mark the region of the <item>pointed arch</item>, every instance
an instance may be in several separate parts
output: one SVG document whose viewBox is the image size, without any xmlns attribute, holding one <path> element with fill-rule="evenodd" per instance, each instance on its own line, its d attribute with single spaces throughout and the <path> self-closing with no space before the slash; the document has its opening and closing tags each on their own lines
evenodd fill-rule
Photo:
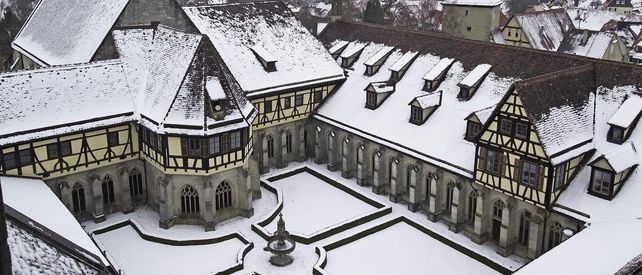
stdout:
<svg viewBox="0 0 642 275">
<path fill-rule="evenodd" d="M 111 203 L 115 202 L 114 183 L 112 178 L 110 175 L 106 175 L 103 179 L 102 184 L 102 188 L 103 204 L 106 205 L 113 204 Z"/>
<path fill-rule="evenodd" d="M 558 222 L 553 222 L 549 228 L 548 251 L 558 245 L 562 242 L 562 238 L 563 226 Z"/>
<path fill-rule="evenodd" d="M 531 213 L 528 211 L 524 211 L 520 216 L 518 235 L 518 241 L 520 245 L 524 246 L 528 246 L 530 231 Z"/>
<path fill-rule="evenodd" d="M 134 168 L 130 171 L 129 176 L 129 182 L 130 194 L 131 198 L 135 198 L 140 196 L 144 193 L 143 186 L 142 177 L 142 173 L 136 168 Z"/>
<path fill-rule="evenodd" d="M 72 196 L 73 212 L 76 213 L 81 213 L 86 210 L 85 190 L 83 185 L 79 182 L 77 182 L 72 189 Z"/>
<path fill-rule="evenodd" d="M 181 214 L 196 214 L 200 213 L 199 199 L 199 195 L 196 189 L 189 185 L 185 185 L 181 192 Z"/>
<path fill-rule="evenodd" d="M 226 209 L 232 207 L 233 202 L 232 197 L 232 190 L 231 185 L 226 181 L 221 182 L 216 189 L 215 194 L 215 200 L 216 210 L 221 210 Z"/>
<path fill-rule="evenodd" d="M 266 135 L 266 143 L 267 155 L 268 159 L 270 159 L 274 157 L 274 138 L 270 135 Z"/>
</svg>

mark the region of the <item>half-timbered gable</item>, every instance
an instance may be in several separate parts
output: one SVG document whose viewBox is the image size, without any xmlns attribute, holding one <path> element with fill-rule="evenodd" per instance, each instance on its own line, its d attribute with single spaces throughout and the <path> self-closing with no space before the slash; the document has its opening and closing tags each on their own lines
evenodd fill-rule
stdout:
<svg viewBox="0 0 642 275">
<path fill-rule="evenodd" d="M 567 31 L 574 29 L 571 19 L 564 9 L 551 9 L 553 10 L 531 12 L 527 12 L 520 14 L 514 15 L 502 29 L 502 33 L 506 44 L 543 50 L 552 51 L 557 51 Z"/>
<path fill-rule="evenodd" d="M 101 165 L 115 163 L 134 158 L 138 145 L 133 125 L 135 108 L 131 100 L 132 92 L 129 87 L 121 62 L 105 62 L 93 64 L 32 70 L 0 75 L 0 90 L 4 96 L 0 101 L 3 107 L 1 111 L 0 149 L 2 156 L 2 167 L 0 173 L 13 175 L 42 176 L 46 178 L 54 178 L 61 175 L 92 169 Z"/>
</svg>

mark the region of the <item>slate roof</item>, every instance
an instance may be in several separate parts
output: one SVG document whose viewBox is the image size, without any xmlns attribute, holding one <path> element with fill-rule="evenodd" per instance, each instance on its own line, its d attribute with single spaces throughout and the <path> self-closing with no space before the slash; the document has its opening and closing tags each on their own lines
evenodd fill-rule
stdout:
<svg viewBox="0 0 642 275">
<path fill-rule="evenodd" d="M 556 51 L 560 44 L 566 32 L 574 28 L 570 18 L 564 9 L 555 9 L 553 10 L 534 12 L 528 12 L 516 15 L 514 17 L 518 22 L 521 27 L 523 35 L 527 38 L 532 48 L 550 51 Z"/>
<path fill-rule="evenodd" d="M 593 137 L 593 113 L 594 101 L 593 94 L 596 90 L 593 80 L 593 65 L 587 65 L 579 68 L 545 75 L 516 83 L 515 87 L 530 120 L 534 125 L 538 133 L 546 153 L 550 158 L 568 148 L 586 141 L 590 141 Z"/>
<path fill-rule="evenodd" d="M 89 62 L 92 57 L 127 4 L 129 0 L 41 0 L 38 4 L 12 43 L 13 48 L 28 56 L 40 65 L 56 65 Z"/>
<path fill-rule="evenodd" d="M 344 79 L 343 72 L 323 46 L 305 28 L 294 16 L 283 3 L 270 1 L 239 4 L 228 4 L 198 7 L 184 7 L 185 11 L 201 33 L 205 34 L 212 42 L 218 53 L 242 88 L 247 93 L 253 95 L 295 87 L 300 87 L 313 82 L 321 82 L 340 81 Z M 254 46 L 261 47 L 277 59 L 277 71 L 267 73 L 249 48 Z"/>
<path fill-rule="evenodd" d="M 617 35 L 613 33 L 584 30 L 572 30 L 566 34 L 558 49 L 558 52 L 584 56 L 588 57 L 601 59 L 605 54 L 608 48 L 611 43 L 620 43 Z M 626 51 L 620 53 L 626 56 Z"/>
</svg>

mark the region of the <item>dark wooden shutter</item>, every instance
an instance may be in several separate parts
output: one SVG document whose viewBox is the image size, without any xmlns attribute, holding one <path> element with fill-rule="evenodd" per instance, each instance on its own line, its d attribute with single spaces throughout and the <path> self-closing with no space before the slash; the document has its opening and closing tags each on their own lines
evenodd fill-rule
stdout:
<svg viewBox="0 0 642 275">
<path fill-rule="evenodd" d="M 514 181 L 520 182 L 521 176 L 521 160 L 519 159 L 515 159 L 514 171 L 513 178 Z"/>
<path fill-rule="evenodd" d="M 537 189 L 541 191 L 545 190 L 543 189 L 544 177 L 545 179 L 544 174 L 545 166 L 539 165 L 538 164 L 537 173 Z"/>
<path fill-rule="evenodd" d="M 487 151 L 486 148 L 479 146 L 479 152 L 477 169 L 483 171 L 485 171 L 485 160 L 487 155 Z"/>
<path fill-rule="evenodd" d="M 180 139 L 181 143 L 181 155 L 184 156 L 188 156 L 187 139 L 188 138 L 182 138 Z"/>
</svg>

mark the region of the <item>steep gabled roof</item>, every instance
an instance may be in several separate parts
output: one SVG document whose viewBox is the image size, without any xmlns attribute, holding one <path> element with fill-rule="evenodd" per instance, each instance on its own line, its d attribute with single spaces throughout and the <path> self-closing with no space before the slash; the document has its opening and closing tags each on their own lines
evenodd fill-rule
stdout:
<svg viewBox="0 0 642 275">
<path fill-rule="evenodd" d="M 234 77 L 246 93 L 254 94 L 300 86 L 316 81 L 339 81 L 344 79 L 343 72 L 324 47 L 316 40 L 281 2 L 254 2 L 256 3 L 228 4 L 198 7 L 184 7 L 185 11 L 201 33 L 205 34 L 209 38 Z M 257 46 L 267 49 L 278 61 L 278 70 L 274 72 L 266 72 L 248 47 Z"/>
<path fill-rule="evenodd" d="M 516 15 L 514 17 L 518 22 L 521 27 L 523 33 L 527 38 L 532 48 L 550 51 L 556 51 L 560 44 L 564 36 L 564 33 L 574 28 L 570 18 L 563 8 L 551 10 L 538 12 L 528 12 Z"/>
<path fill-rule="evenodd" d="M 572 30 L 566 34 L 558 49 L 558 52 L 571 54 L 601 59 L 603 58 L 610 44 L 615 43 L 621 43 L 617 35 L 609 32 L 600 32 L 585 30 Z M 621 54 L 626 55 L 626 51 Z"/>
<path fill-rule="evenodd" d="M 40 65 L 56 65 L 89 62 L 128 2 L 128 0 L 41 0 L 36 7 L 12 43 L 12 47 L 29 57 Z"/>
<path fill-rule="evenodd" d="M 594 93 L 596 89 L 593 80 L 594 69 L 592 65 L 587 65 L 579 68 L 550 74 L 515 83 L 515 87 L 530 120 L 535 127 L 547 155 L 552 158 L 557 154 L 576 145 L 592 140 L 594 131 L 593 119 L 594 105 Z"/>
</svg>

